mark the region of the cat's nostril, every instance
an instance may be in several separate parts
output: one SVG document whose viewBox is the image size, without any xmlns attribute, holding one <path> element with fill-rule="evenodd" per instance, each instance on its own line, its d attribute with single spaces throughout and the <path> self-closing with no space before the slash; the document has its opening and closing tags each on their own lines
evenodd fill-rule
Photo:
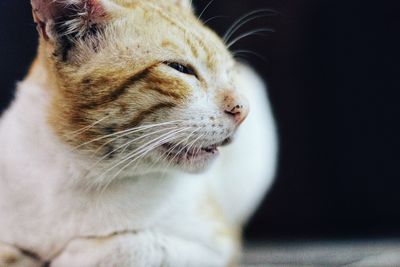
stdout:
<svg viewBox="0 0 400 267">
<path fill-rule="evenodd" d="M 248 114 L 248 109 L 246 105 L 238 104 L 230 106 L 230 105 L 227 106 L 224 112 L 235 120 L 236 123 L 239 124 L 244 121 Z"/>
<path fill-rule="evenodd" d="M 249 112 L 249 105 L 247 100 L 244 96 L 240 94 L 235 90 L 225 90 L 222 94 L 221 102 L 221 106 L 224 113 L 234 120 L 234 122 L 237 126 L 241 124 L 246 118 Z"/>
<path fill-rule="evenodd" d="M 229 107 L 225 110 L 225 114 L 226 113 L 233 116 L 240 115 L 241 109 L 244 107 L 241 105 L 235 105 L 237 106 Z"/>
</svg>

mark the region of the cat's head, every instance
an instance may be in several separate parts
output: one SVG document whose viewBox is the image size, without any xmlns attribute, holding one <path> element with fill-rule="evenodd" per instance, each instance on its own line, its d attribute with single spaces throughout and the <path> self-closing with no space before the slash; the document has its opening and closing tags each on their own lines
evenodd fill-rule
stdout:
<svg viewBox="0 0 400 267">
<path fill-rule="evenodd" d="M 218 154 L 218 147 L 229 143 L 237 128 L 246 117 L 249 109 L 246 99 L 240 94 L 235 86 L 235 61 L 223 42 L 215 33 L 203 25 L 192 11 L 189 0 L 32 0 L 33 12 L 40 35 L 39 57 L 48 73 L 48 85 L 51 95 L 51 103 L 47 113 L 49 123 L 61 140 L 74 148 L 76 152 L 93 158 L 97 166 L 107 167 L 110 174 L 117 175 L 133 168 L 139 173 L 149 170 L 169 168 L 196 172 L 205 169 Z"/>
</svg>

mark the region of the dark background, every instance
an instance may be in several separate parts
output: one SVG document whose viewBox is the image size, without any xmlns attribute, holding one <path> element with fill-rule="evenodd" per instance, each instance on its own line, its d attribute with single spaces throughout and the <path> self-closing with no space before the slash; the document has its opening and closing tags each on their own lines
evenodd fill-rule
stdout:
<svg viewBox="0 0 400 267">
<path fill-rule="evenodd" d="M 280 155 L 279 172 L 275 185 L 247 230 L 247 236 L 254 240 L 285 238 L 341 238 L 400 237 L 400 142 L 399 109 L 400 87 L 400 34 L 400 5 L 399 1 L 323 0 L 242 0 L 232 1 L 216 0 L 203 15 L 204 20 L 220 14 L 228 17 L 214 19 L 208 23 L 222 34 L 235 19 L 247 12 L 260 8 L 272 8 L 280 13 L 266 18 L 261 18 L 243 28 L 241 32 L 261 27 L 273 27 L 276 32 L 265 37 L 253 36 L 239 42 L 233 49 L 249 49 L 260 54 L 265 60 L 249 54 L 247 60 L 252 63 L 268 82 L 270 95 L 279 129 L 280 141 Z M 23 77 L 35 53 L 37 41 L 28 0 L 0 0 L 0 109 L 4 109 L 12 98 L 15 81 Z M 194 1 L 199 13 L 209 1 Z"/>
</svg>

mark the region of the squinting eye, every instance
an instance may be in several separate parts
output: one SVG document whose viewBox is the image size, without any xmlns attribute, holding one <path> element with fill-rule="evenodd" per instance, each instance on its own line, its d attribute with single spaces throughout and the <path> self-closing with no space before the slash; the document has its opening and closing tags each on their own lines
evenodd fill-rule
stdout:
<svg viewBox="0 0 400 267">
<path fill-rule="evenodd" d="M 192 67 L 175 62 L 166 62 L 165 64 L 174 69 L 180 72 L 185 74 L 192 75 L 196 76 L 196 73 Z"/>
</svg>

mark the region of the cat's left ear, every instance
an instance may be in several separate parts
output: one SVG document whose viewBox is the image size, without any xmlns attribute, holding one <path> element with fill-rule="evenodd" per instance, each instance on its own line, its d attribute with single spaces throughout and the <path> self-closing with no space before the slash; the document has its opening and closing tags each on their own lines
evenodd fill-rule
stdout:
<svg viewBox="0 0 400 267">
<path fill-rule="evenodd" d="M 82 37 L 104 21 L 106 16 L 105 10 L 99 0 L 31 0 L 34 19 L 38 27 L 38 31 L 45 40 L 53 39 L 51 40 L 56 41 L 62 36 L 68 36 L 72 38 L 78 37 Z"/>
</svg>

